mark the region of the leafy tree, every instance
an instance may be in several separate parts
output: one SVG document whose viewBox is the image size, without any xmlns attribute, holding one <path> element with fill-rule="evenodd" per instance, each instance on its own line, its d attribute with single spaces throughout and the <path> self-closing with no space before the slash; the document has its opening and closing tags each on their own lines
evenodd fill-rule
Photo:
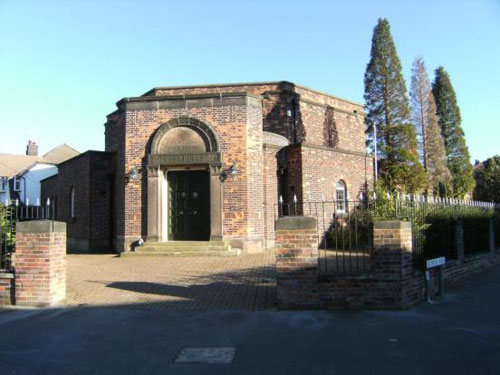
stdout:
<svg viewBox="0 0 500 375">
<path fill-rule="evenodd" d="M 475 169 L 474 175 L 476 182 L 474 193 L 474 199 L 484 201 L 500 203 L 500 156 L 498 155 L 488 159 L 484 162 L 477 165 Z"/>
<path fill-rule="evenodd" d="M 438 67 L 435 72 L 435 79 L 432 85 L 432 90 L 436 103 L 440 126 L 446 150 L 448 162 L 448 167 L 452 176 L 453 191 L 455 196 L 462 197 L 473 191 L 475 183 L 473 175 L 473 170 L 468 149 L 466 145 L 464 132 L 461 126 L 461 117 L 454 90 L 448 74 L 443 67 Z"/>
<path fill-rule="evenodd" d="M 417 192 L 424 188 L 426 181 L 425 171 L 418 159 L 416 135 L 414 128 L 411 124 L 407 93 L 400 63 L 392 37 L 387 19 L 379 19 L 374 31 L 372 39 L 371 57 L 366 69 L 364 80 L 365 86 L 365 99 L 367 139 L 368 146 L 374 147 L 374 142 L 377 142 L 378 155 L 380 159 L 380 176 L 387 189 L 391 191 L 399 190 L 410 192 Z M 373 134 L 374 126 L 378 132 L 375 140 Z"/>
<path fill-rule="evenodd" d="M 411 117 L 417 134 L 419 151 L 423 165 L 428 174 L 429 187 L 434 194 L 444 195 L 448 192 L 451 193 L 451 175 L 447 165 L 447 158 L 444 143 L 439 125 L 436 106 L 425 64 L 421 57 L 417 57 L 414 62 L 412 75 L 410 95 L 411 99 Z"/>
</svg>

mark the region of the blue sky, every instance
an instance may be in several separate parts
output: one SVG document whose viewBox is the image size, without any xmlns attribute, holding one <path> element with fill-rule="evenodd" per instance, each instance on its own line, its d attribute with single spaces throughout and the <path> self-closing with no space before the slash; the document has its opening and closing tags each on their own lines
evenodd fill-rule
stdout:
<svg viewBox="0 0 500 375">
<path fill-rule="evenodd" d="M 359 102 L 363 102 L 363 77 L 369 55 L 372 33 L 378 17 L 388 18 L 409 89 L 411 66 L 416 55 L 423 56 L 430 74 L 439 65 L 443 65 L 450 75 L 457 95 L 472 161 L 500 154 L 500 117 L 498 111 L 500 100 L 500 0 L 435 1 L 272 1 L 154 1 L 98 0 L 48 1 L 0 0 L 0 152 L 23 153 L 28 139 L 38 140 L 42 153 L 63 142 L 81 150 L 104 148 L 104 117 L 116 109 L 115 104 L 122 97 L 137 96 L 156 86 L 279 80 L 287 80 Z"/>
</svg>

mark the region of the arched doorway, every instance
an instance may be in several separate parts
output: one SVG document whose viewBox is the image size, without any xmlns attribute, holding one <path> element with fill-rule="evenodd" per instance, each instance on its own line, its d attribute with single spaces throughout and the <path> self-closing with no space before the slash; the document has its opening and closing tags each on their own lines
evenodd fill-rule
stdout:
<svg viewBox="0 0 500 375">
<path fill-rule="evenodd" d="M 222 163 L 218 140 L 214 131 L 210 126 L 196 119 L 187 117 L 181 117 L 169 121 L 161 126 L 154 135 L 148 160 L 148 241 L 159 242 L 184 240 L 197 241 L 218 240 L 222 239 L 221 197 L 221 186 L 220 175 Z"/>
</svg>

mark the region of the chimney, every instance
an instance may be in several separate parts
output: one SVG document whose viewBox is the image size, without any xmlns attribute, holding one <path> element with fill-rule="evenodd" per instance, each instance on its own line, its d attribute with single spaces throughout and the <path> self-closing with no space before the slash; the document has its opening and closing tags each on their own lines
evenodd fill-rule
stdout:
<svg viewBox="0 0 500 375">
<path fill-rule="evenodd" d="M 36 142 L 29 140 L 26 151 L 26 155 L 33 156 L 38 156 L 38 146 Z"/>
</svg>

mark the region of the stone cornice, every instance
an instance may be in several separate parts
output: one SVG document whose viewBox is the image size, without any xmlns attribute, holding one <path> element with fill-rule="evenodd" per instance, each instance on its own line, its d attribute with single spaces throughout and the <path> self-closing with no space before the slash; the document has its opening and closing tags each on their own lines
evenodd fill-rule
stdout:
<svg viewBox="0 0 500 375">
<path fill-rule="evenodd" d="M 308 99 L 304 99 L 303 97 L 300 97 L 299 102 L 301 102 L 319 107 L 324 108 L 333 108 L 334 112 L 339 112 L 350 115 L 357 116 L 363 116 L 365 112 L 361 111 L 357 112 L 345 110 L 337 107 L 335 107 L 322 103 Z M 274 95 L 278 95 L 282 93 L 284 91 L 266 91 L 264 95 L 267 94 Z M 296 92 L 290 91 L 288 92 L 292 93 Z"/>
<path fill-rule="evenodd" d="M 150 95 L 156 91 L 163 90 L 187 89 L 204 88 L 219 88 L 245 86 L 253 86 L 276 85 L 288 85 L 332 98 L 348 103 L 362 107 L 364 107 L 362 103 L 340 97 L 321 91 L 288 81 L 264 81 L 262 82 L 258 82 L 217 84 L 187 85 L 182 86 L 160 87 L 156 87 L 143 94 L 145 96 Z"/>
<path fill-rule="evenodd" d="M 371 158 L 372 156 L 364 152 L 349 150 L 337 148 L 333 148 L 326 146 L 318 145 L 303 143 L 301 147 L 323 150 L 337 153 L 354 155 L 363 157 L 367 157 Z"/>
<path fill-rule="evenodd" d="M 175 108 L 211 107 L 218 106 L 241 105 L 251 105 L 260 106 L 260 96 L 245 92 L 240 92 L 236 93 L 221 93 L 199 94 L 177 95 L 140 97 L 124 98 L 116 103 L 119 109 L 123 109 L 128 111 L 133 110 L 153 110 Z"/>
</svg>

